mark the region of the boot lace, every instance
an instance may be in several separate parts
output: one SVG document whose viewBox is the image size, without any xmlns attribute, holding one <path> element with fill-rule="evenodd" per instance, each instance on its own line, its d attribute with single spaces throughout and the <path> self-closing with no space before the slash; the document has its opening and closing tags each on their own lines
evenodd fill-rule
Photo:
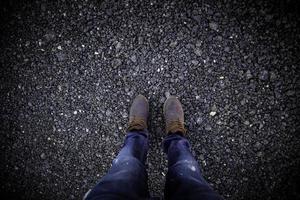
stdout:
<svg viewBox="0 0 300 200">
<path fill-rule="evenodd" d="M 166 129 L 167 133 L 173 133 L 180 132 L 184 134 L 186 134 L 186 128 L 185 130 L 184 125 L 182 121 L 178 120 L 173 120 L 175 121 L 171 121 L 167 123 L 167 125 Z"/>
<path fill-rule="evenodd" d="M 128 131 L 135 130 L 142 130 L 147 128 L 147 124 L 143 118 L 137 117 L 133 117 L 130 121 L 127 129 Z"/>
</svg>

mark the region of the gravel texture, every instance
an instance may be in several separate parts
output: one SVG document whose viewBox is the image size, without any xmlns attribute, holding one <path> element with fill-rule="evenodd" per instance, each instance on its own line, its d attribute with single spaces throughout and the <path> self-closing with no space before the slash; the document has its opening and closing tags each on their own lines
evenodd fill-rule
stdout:
<svg viewBox="0 0 300 200">
<path fill-rule="evenodd" d="M 1 73 L 1 123 L 0 134 L 1 162 L 0 167 L 1 191 L 11 196 L 6 199 L 78 199 L 106 173 L 123 142 L 130 103 L 139 92 L 149 98 L 151 109 L 150 125 L 151 143 L 148 159 L 149 183 L 151 195 L 162 195 L 167 161 L 161 149 L 161 142 L 164 136 L 164 122 L 162 116 L 162 105 L 169 94 L 178 95 L 183 104 L 189 136 L 195 155 L 202 167 L 204 176 L 215 189 L 227 199 L 300 199 L 298 188 L 299 170 L 299 80 L 300 34 L 298 8 L 294 1 L 238 1 L 163 1 L 159 0 L 141 1 L 87 1 L 40 1 L 10 1 L 0 6 L 1 14 Z"/>
</svg>

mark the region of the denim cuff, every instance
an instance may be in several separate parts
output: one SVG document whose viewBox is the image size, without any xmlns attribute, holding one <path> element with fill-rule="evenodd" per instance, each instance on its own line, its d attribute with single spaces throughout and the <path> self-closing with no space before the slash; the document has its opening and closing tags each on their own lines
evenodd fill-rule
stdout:
<svg viewBox="0 0 300 200">
<path fill-rule="evenodd" d="M 164 139 L 162 143 L 162 147 L 164 152 L 167 153 L 168 153 L 168 150 L 172 142 L 176 141 L 179 142 L 185 146 L 189 149 L 190 149 L 190 145 L 188 141 L 185 137 L 180 134 L 173 133 L 175 134 L 170 134 L 166 137 Z"/>
<path fill-rule="evenodd" d="M 142 135 L 147 138 L 148 138 L 149 134 L 149 131 L 146 129 L 142 130 L 136 130 L 128 131 L 126 134 L 126 138 L 131 137 L 137 134 Z"/>
</svg>

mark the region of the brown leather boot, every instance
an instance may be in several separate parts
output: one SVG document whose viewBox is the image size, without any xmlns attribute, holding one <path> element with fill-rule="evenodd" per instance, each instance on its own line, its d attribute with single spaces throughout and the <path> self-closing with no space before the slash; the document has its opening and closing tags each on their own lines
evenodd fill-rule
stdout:
<svg viewBox="0 0 300 200">
<path fill-rule="evenodd" d="M 184 126 L 184 115 L 182 106 L 179 100 L 174 96 L 171 96 L 165 101 L 164 106 L 164 112 L 166 127 L 166 132 L 167 134 L 178 133 L 182 134 L 183 136 L 186 134 L 186 130 Z"/>
<path fill-rule="evenodd" d="M 138 95 L 134 100 L 131 106 L 130 111 L 129 118 L 129 122 L 128 126 L 127 131 L 138 130 L 142 130 L 147 129 L 147 120 L 149 112 L 149 107 L 147 99 L 142 95 Z"/>
</svg>

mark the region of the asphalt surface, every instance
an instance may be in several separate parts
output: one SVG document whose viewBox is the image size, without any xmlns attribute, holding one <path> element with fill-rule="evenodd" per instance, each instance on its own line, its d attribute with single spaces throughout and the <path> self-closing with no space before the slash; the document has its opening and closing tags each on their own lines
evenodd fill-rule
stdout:
<svg viewBox="0 0 300 200">
<path fill-rule="evenodd" d="M 204 176 L 214 189 L 227 199 L 299 199 L 298 183 L 299 175 L 299 49 L 300 34 L 298 8 L 293 1 L 260 2 L 248 1 L 128 1 L 59 1 L 55 3 L 42 0 L 29 2 L 11 1 L 1 5 L 1 88 L 1 141 L 1 192 L 11 195 L 9 199 L 79 199 L 106 173 L 123 142 L 130 103 L 137 94 L 141 93 L 149 99 L 151 108 L 150 126 L 151 142 L 148 158 L 149 186 L 151 194 L 157 196 L 162 195 L 167 161 L 161 149 L 161 142 L 164 136 L 164 122 L 162 116 L 162 106 L 167 96 L 171 94 L 179 97 L 184 107 L 189 138 L 195 155 L 202 167 Z"/>
</svg>

